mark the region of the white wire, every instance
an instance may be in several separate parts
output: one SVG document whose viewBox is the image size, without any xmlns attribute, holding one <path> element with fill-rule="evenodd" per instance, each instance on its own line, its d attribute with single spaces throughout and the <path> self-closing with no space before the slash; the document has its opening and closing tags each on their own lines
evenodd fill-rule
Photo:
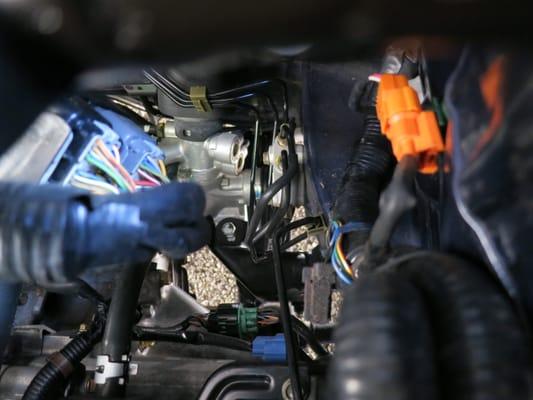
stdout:
<svg viewBox="0 0 533 400">
<path fill-rule="evenodd" d="M 161 184 L 161 183 L 147 173 L 141 170 L 138 171 L 138 172 L 140 176 L 141 176 L 147 180 L 158 185 L 159 187 Z"/>
<path fill-rule="evenodd" d="M 74 181 L 78 181 L 89 188 L 93 187 L 93 191 L 95 187 L 101 191 L 103 190 L 106 194 L 107 193 L 119 194 L 120 192 L 117 188 L 110 184 L 105 182 L 90 179 L 79 175 L 76 175 L 73 177 Z"/>
</svg>

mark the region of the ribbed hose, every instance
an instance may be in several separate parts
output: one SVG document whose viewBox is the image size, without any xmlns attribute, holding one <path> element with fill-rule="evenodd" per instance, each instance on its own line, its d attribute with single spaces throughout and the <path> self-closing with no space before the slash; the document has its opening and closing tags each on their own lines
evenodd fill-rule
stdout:
<svg viewBox="0 0 533 400">
<path fill-rule="evenodd" d="M 419 257 L 398 266 L 396 272 L 406 277 L 416 286 L 424 298 L 429 311 L 428 318 L 431 323 L 436 350 L 434 363 L 438 364 L 440 392 L 442 400 L 509 400 L 529 400 L 533 394 L 531 385 L 532 381 L 531 348 L 525 331 L 511 303 L 502 290 L 483 267 L 471 264 L 458 258 L 436 253 L 428 257 Z"/>
<path fill-rule="evenodd" d="M 97 321 L 96 324 L 90 331 L 80 333 L 65 346 L 59 353 L 67 362 L 68 368 L 63 372 L 57 364 L 49 361 L 45 365 L 34 378 L 24 393 L 23 400 L 45 400 L 55 398 L 64 387 L 70 373 L 74 371 L 75 367 L 86 357 L 95 345 L 101 338 L 103 331 L 103 323 Z"/>
<path fill-rule="evenodd" d="M 332 217 L 345 223 L 354 222 L 367 223 L 370 227 L 379 215 L 379 199 L 381 191 L 391 175 L 394 164 L 394 158 L 390 143 L 386 137 L 382 135 L 379 121 L 376 116 L 375 111 L 377 84 L 373 82 L 369 82 L 365 92 L 369 93 L 368 105 L 364 106 L 365 111 L 364 130 L 363 136 L 354 151 L 342 180 L 332 212 Z M 348 250 L 356 248 L 365 243 L 368 237 L 368 230 L 348 233 L 345 243 Z"/>
<path fill-rule="evenodd" d="M 389 261 L 387 266 L 359 279 L 348 289 L 343 305 L 340 324 L 336 332 L 336 351 L 330 370 L 330 387 L 334 399 L 351 400 L 423 400 L 509 400 L 525 400 L 531 398 L 531 354 L 527 337 L 511 304 L 494 281 L 482 268 L 451 256 L 425 253 L 396 263 Z"/>
<path fill-rule="evenodd" d="M 436 400 L 436 390 L 435 373 L 431 355 L 432 347 L 429 325 L 424 317 L 425 312 L 421 296 L 409 281 L 390 273 L 367 275 L 355 281 L 346 293 L 340 318 L 340 323 L 335 332 L 335 351 L 332 363 L 328 371 L 330 399 L 344 400 Z"/>
</svg>

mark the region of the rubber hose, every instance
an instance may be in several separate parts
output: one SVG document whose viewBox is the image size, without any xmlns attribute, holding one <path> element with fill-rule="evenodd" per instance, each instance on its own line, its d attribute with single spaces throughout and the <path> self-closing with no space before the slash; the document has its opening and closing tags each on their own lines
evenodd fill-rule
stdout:
<svg viewBox="0 0 533 400">
<path fill-rule="evenodd" d="M 22 400 L 44 400 L 54 398 L 63 390 L 70 374 L 75 368 L 89 353 L 101 338 L 103 331 L 103 322 L 95 322 L 96 325 L 89 331 L 80 333 L 65 346 L 59 353 L 68 361 L 70 373 L 62 372 L 60 368 L 49 360 L 33 379 L 24 394 Z"/>
<path fill-rule="evenodd" d="M 269 203 L 276 194 L 292 181 L 293 178 L 298 174 L 299 170 L 298 158 L 297 158 L 294 139 L 292 129 L 283 128 L 288 130 L 287 134 L 288 148 L 288 167 L 285 173 L 273 183 L 270 186 L 262 195 L 256 206 L 255 210 L 251 218 L 245 238 L 244 243 L 251 244 L 251 242 L 263 215 Z"/>
<path fill-rule="evenodd" d="M 313 351 L 319 357 L 324 357 L 329 355 L 329 353 L 322 345 L 308 326 L 304 324 L 301 320 L 294 316 L 292 316 L 292 325 L 293 329 L 297 336 L 301 338 Z"/>
<path fill-rule="evenodd" d="M 289 182 L 282 190 L 280 207 L 276 211 L 270 220 L 256 232 L 252 239 L 253 244 L 257 243 L 261 238 L 265 237 L 269 238 L 275 229 L 282 223 L 283 219 L 287 214 L 289 210 L 291 202 L 291 183 Z M 287 154 L 284 150 L 281 154 L 282 156 L 282 160 L 283 172 L 287 171 L 288 167 L 288 158 Z"/>
<path fill-rule="evenodd" d="M 435 372 L 432 361 L 432 346 L 429 325 L 424 318 L 425 312 L 422 298 L 416 289 L 408 280 L 390 272 L 364 276 L 357 280 L 348 288 L 343 303 L 339 325 L 335 332 L 335 353 L 329 371 L 329 390 L 332 394 L 331 399 L 354 400 L 436 400 Z"/>
<path fill-rule="evenodd" d="M 102 342 L 102 346 L 100 354 L 108 356 L 110 362 L 123 362 L 122 355 L 129 355 L 131 344 L 131 337 L 132 329 L 136 321 L 136 314 L 138 299 L 146 271 L 150 263 L 146 262 L 123 267 L 119 275 L 114 288 Z M 101 397 L 120 397 L 124 395 L 126 385 L 119 385 L 119 377 L 107 379 L 105 384 L 97 385 L 97 394 Z"/>
<path fill-rule="evenodd" d="M 341 321 L 336 333 L 336 351 L 330 373 L 330 388 L 334 393 L 333 399 L 435 399 L 435 391 L 426 386 L 426 393 L 412 391 L 419 385 L 421 390 L 431 375 L 439 374 L 433 380 L 440 400 L 484 400 L 529 399 L 531 395 L 531 354 L 526 334 L 510 302 L 495 281 L 481 268 L 459 259 L 436 253 L 427 253 L 414 257 L 401 257 L 402 261 L 389 263 L 372 274 L 361 277 L 348 290 L 341 313 Z M 406 362 L 406 356 L 415 358 Z"/>
<path fill-rule="evenodd" d="M 195 345 L 209 345 L 242 351 L 251 351 L 251 346 L 249 342 L 241 339 L 210 332 L 196 331 L 187 331 L 178 326 L 168 328 L 146 327 L 135 327 L 133 331 L 136 339 L 146 341 L 157 341 L 174 342 Z"/>
<path fill-rule="evenodd" d="M 429 319 L 431 323 L 437 351 L 436 360 L 440 374 L 440 390 L 445 400 L 480 400 L 484 399 L 501 400 L 511 399 L 516 400 L 529 399 L 533 392 L 531 388 L 531 351 L 526 333 L 511 303 L 497 284 L 484 269 L 457 258 L 436 253 L 428 257 L 414 258 L 396 267 L 398 272 L 409 279 L 421 292 L 429 309 Z"/>
<path fill-rule="evenodd" d="M 4 352 L 9 342 L 12 327 L 17 307 L 20 289 L 20 285 L 15 283 L 0 281 L 0 367 L 2 364 Z"/>
</svg>

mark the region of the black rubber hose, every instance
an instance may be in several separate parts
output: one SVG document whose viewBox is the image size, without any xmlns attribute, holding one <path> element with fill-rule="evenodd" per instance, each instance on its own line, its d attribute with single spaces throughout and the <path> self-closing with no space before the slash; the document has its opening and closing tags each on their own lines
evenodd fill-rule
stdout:
<svg viewBox="0 0 533 400">
<path fill-rule="evenodd" d="M 417 287 L 424 297 L 429 313 L 436 349 L 436 362 L 439 368 L 440 390 L 443 400 L 480 400 L 484 399 L 501 400 L 511 399 L 516 400 L 529 399 L 533 393 L 530 384 L 532 380 L 531 349 L 527 335 L 513 306 L 500 287 L 482 267 L 451 256 L 435 253 L 429 256 L 414 258 L 395 267 L 399 274 L 408 278 Z"/>
<path fill-rule="evenodd" d="M 181 326 L 167 328 L 147 327 L 138 327 L 133 328 L 134 335 L 137 340 L 154 341 L 162 341 L 180 343 L 195 345 L 211 345 L 235 350 L 251 352 L 251 345 L 248 341 L 233 337 L 209 332 L 199 331 L 184 331 Z"/>
<path fill-rule="evenodd" d="M 297 342 L 293 331 L 291 315 L 289 307 L 285 276 L 285 272 L 282 265 L 282 260 L 280 247 L 282 238 L 291 230 L 290 224 L 277 230 L 274 235 L 272 252 L 277 292 L 280 305 L 280 319 L 282 324 L 286 348 L 287 356 L 286 356 L 289 372 L 290 381 L 294 400 L 303 400 L 301 381 L 298 365 Z"/>
<path fill-rule="evenodd" d="M 365 88 L 365 104 L 359 105 L 365 112 L 364 132 L 354 151 L 340 185 L 332 212 L 333 218 L 340 220 L 344 223 L 355 222 L 367 223 L 370 227 L 376 219 L 379 213 L 379 199 L 381 191 L 391 175 L 395 160 L 390 143 L 386 137 L 382 135 L 380 124 L 377 118 L 375 109 L 377 90 L 377 83 L 369 82 Z M 345 243 L 348 252 L 363 245 L 368 237 L 368 230 L 348 233 Z"/>
<path fill-rule="evenodd" d="M 349 288 L 344 300 L 340 323 L 336 333 L 336 351 L 330 371 L 330 388 L 334 394 L 333 399 L 435 399 L 437 388 L 439 400 L 523 400 L 531 398 L 531 351 L 527 335 L 511 303 L 498 285 L 483 268 L 453 257 L 436 253 L 420 252 L 397 257 L 398 261 L 392 260 L 372 274 L 361 277 Z"/>
<path fill-rule="evenodd" d="M 129 355 L 131 347 L 131 335 L 132 329 L 136 322 L 136 315 L 138 299 L 147 268 L 150 264 L 146 262 L 123 267 L 116 281 L 109 310 L 101 347 L 100 354 L 108 356 L 110 362 L 123 362 L 122 355 Z M 107 379 L 105 384 L 97 385 L 97 394 L 101 397 L 120 397 L 124 395 L 126 385 L 119 385 L 119 377 Z"/>
<path fill-rule="evenodd" d="M 270 186 L 262 195 L 256 206 L 250 221 L 244 242 L 245 243 L 250 245 L 254 235 L 265 211 L 269 203 L 276 194 L 286 186 L 290 184 L 292 180 L 297 174 L 299 170 L 298 159 L 296 153 L 295 144 L 293 134 L 293 128 L 283 127 L 286 131 L 288 144 L 288 167 L 285 173 Z"/>
<path fill-rule="evenodd" d="M 397 274 L 388 272 L 363 276 L 347 289 L 341 311 L 339 327 L 335 330 L 335 351 L 331 365 L 328 371 L 328 398 L 341 400 L 437 400 L 436 385 L 432 354 L 430 327 L 425 318 L 425 311 L 422 297 L 411 283 Z"/>
<path fill-rule="evenodd" d="M 329 354 L 322 345 L 313 333 L 310 328 L 306 325 L 300 320 L 294 316 L 292 316 L 292 327 L 297 336 L 301 338 L 313 351 L 318 357 L 328 356 Z"/>
<path fill-rule="evenodd" d="M 269 238 L 274 230 L 279 227 L 289 210 L 291 203 L 291 184 L 290 182 L 282 189 L 281 198 L 281 202 L 280 206 L 276 211 L 269 221 L 258 230 L 255 234 L 252 239 L 253 244 L 257 243 L 260 239 L 264 237 Z M 282 158 L 282 162 L 283 172 L 286 172 L 288 168 L 288 159 L 287 152 L 283 151 L 281 154 Z"/>
<path fill-rule="evenodd" d="M 63 390 L 68 379 L 71 374 L 79 364 L 89 353 L 100 340 L 103 332 L 104 322 L 104 318 L 98 318 L 93 323 L 89 331 L 80 333 L 67 344 L 64 348 L 54 355 L 49 358 L 49 360 L 33 379 L 24 394 L 22 400 L 45 400 L 59 397 L 59 393 Z"/>
</svg>

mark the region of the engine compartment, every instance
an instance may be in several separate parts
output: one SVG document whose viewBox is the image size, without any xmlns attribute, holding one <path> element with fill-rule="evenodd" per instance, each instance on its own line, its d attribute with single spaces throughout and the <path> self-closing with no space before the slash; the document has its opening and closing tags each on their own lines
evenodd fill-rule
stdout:
<svg viewBox="0 0 533 400">
<path fill-rule="evenodd" d="M 138 64 L 88 69 L 61 95 L 18 97 L 34 120 L 12 137 L 6 135 L 0 163 L 0 305 L 0 399 L 320 399 L 527 399 L 531 397 L 531 303 L 529 255 L 529 153 L 531 125 L 528 110 L 532 61 L 527 48 L 422 36 L 384 43 L 370 40 L 372 50 L 351 53 L 344 37 L 300 44 L 294 38 L 286 46 L 248 47 L 211 52 L 207 43 L 201 55 L 167 63 L 147 54 L 145 44 L 161 26 L 139 30 L 136 1 L 114 38 L 119 57 L 142 59 Z M 204 263 L 195 251 L 206 249 L 231 272 L 237 283 L 238 301 L 205 306 L 194 295 L 185 266 L 188 261 Z M 62 52 L 73 47 L 71 41 L 53 43 L 72 22 L 63 20 L 70 8 L 61 8 L 61 28 L 49 34 L 58 10 L 52 5 L 36 26 L 45 43 Z M 20 4 L 1 11 L 22 39 L 35 41 L 35 25 L 25 26 L 28 10 Z M 312 18 L 335 7 L 311 5 L 305 14 Z M 94 32 L 84 19 L 75 29 L 79 39 Z M 114 20 L 110 11 L 99 38 L 105 38 Z M 85 62 L 108 48 L 103 45 L 96 51 L 86 51 Z M 53 76 L 50 93 L 62 88 Z M 358 21 L 374 21 L 373 11 Z M 12 82 L 17 94 L 25 88 Z"/>
</svg>

